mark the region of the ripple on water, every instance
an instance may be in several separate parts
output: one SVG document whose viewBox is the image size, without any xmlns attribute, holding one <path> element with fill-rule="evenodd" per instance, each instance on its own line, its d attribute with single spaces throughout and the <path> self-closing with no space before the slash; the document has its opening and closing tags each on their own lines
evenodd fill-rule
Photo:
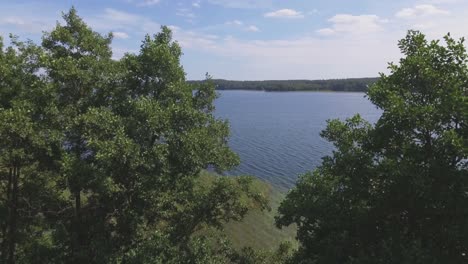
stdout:
<svg viewBox="0 0 468 264">
<path fill-rule="evenodd" d="M 358 113 L 369 121 L 374 122 L 379 118 L 380 112 L 365 98 L 363 93 L 332 93 L 310 92 L 291 92 L 287 93 L 236 91 L 220 91 L 220 97 L 216 101 L 216 115 L 221 118 L 229 120 L 231 129 L 230 147 L 240 156 L 241 164 L 233 170 L 225 173 L 234 175 L 247 174 L 256 176 L 284 190 L 288 189 L 294 186 L 298 176 L 312 170 L 321 163 L 322 157 L 331 154 L 334 146 L 320 137 L 320 131 L 326 127 L 326 120 L 336 118 L 344 119 Z"/>
</svg>

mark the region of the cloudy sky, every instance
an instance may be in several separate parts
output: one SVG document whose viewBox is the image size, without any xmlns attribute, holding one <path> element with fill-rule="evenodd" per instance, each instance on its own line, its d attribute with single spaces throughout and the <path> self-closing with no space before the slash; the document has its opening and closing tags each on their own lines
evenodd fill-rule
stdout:
<svg viewBox="0 0 468 264">
<path fill-rule="evenodd" d="M 408 29 L 419 29 L 431 38 L 440 38 L 448 32 L 457 37 L 468 36 L 468 0 L 287 0 L 111 0 L 50 0 L 46 1 L 20 0 L 0 0 L 0 34 L 5 38 L 11 33 L 40 42 L 41 32 L 51 30 L 57 21 L 61 22 L 61 12 L 66 11 L 73 5 L 92 28 L 103 33 L 114 31 L 113 49 L 115 58 L 119 58 L 126 52 L 137 52 L 143 35 L 157 33 L 162 25 L 168 25 L 173 29 L 175 38 L 183 48 L 184 54 L 182 60 L 188 79 L 203 79 L 206 71 L 216 78 L 241 80 L 288 79 L 321 79 L 377 76 L 378 72 L 385 72 L 388 61 L 397 61 L 400 56 L 396 42 L 403 37 Z"/>
</svg>

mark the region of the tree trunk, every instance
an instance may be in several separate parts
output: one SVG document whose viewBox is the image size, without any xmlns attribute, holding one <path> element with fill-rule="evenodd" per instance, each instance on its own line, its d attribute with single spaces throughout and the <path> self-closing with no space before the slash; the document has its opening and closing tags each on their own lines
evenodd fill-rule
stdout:
<svg viewBox="0 0 468 264">
<path fill-rule="evenodd" d="M 10 217 L 9 221 L 8 244 L 8 259 L 7 263 L 11 264 L 15 264 L 15 250 L 16 246 L 17 224 L 17 219 L 18 197 L 18 182 L 20 174 L 20 168 L 15 165 L 12 175 L 12 183 L 11 202 Z"/>
<path fill-rule="evenodd" d="M 11 198 L 12 186 L 13 174 L 13 170 L 10 166 L 8 177 L 6 189 L 6 199 L 7 219 L 6 219 L 2 228 L 2 239 L 1 258 L 2 262 L 0 263 L 6 263 L 8 252 L 8 244 L 9 218 L 11 210 Z"/>
<path fill-rule="evenodd" d="M 83 245 L 82 224 L 81 199 L 81 191 L 77 191 L 76 193 L 75 191 L 75 221 L 74 232 L 75 232 L 73 245 L 74 244 L 73 250 L 74 250 L 73 254 L 72 254 L 74 259 L 73 261 L 77 263 L 80 263 L 83 256 Z"/>
</svg>

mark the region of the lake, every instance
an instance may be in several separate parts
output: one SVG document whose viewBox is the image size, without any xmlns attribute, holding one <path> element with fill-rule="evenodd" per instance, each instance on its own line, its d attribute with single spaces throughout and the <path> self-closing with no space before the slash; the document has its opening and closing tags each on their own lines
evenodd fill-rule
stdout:
<svg viewBox="0 0 468 264">
<path fill-rule="evenodd" d="M 251 91 L 219 91 L 220 96 L 216 101 L 216 116 L 229 120 L 231 129 L 230 147 L 240 156 L 241 164 L 226 175 L 254 175 L 266 181 L 283 190 L 289 189 L 294 186 L 298 176 L 311 170 L 321 163 L 321 157 L 331 154 L 334 146 L 320 137 L 320 131 L 326 127 L 326 120 L 335 118 L 344 119 L 358 113 L 368 121 L 375 122 L 379 117 L 381 112 L 365 98 L 365 93 L 303 92 L 273 92 Z"/>
</svg>

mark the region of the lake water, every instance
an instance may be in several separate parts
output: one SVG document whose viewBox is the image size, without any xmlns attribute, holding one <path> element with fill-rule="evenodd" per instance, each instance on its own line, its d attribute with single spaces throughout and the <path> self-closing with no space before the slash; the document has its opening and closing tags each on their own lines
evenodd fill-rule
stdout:
<svg viewBox="0 0 468 264">
<path fill-rule="evenodd" d="M 275 186 L 284 190 L 293 187 L 299 175 L 308 172 L 320 164 L 323 156 L 331 154 L 333 147 L 330 143 L 321 138 L 319 134 L 326 126 L 326 120 L 335 118 L 344 119 L 358 113 L 368 121 L 375 122 L 380 115 L 380 111 L 366 99 L 364 93 L 301 92 L 272 92 L 250 91 L 219 91 L 220 96 L 216 101 L 216 115 L 221 118 L 229 120 L 231 129 L 230 147 L 240 156 L 241 164 L 232 171 L 226 173 L 232 175 L 254 175 L 271 183 Z"/>
</svg>

